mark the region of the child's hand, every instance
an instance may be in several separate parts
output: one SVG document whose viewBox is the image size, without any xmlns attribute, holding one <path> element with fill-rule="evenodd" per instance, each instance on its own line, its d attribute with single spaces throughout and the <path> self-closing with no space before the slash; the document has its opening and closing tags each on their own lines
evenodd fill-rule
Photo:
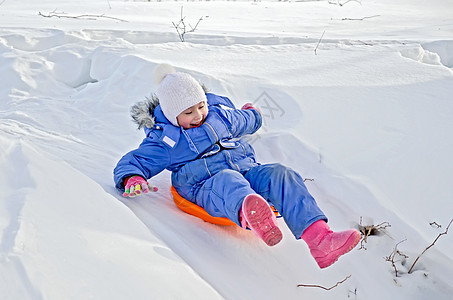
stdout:
<svg viewBox="0 0 453 300">
<path fill-rule="evenodd" d="M 131 177 L 126 181 L 125 186 L 125 191 L 123 194 L 124 197 L 133 197 L 139 195 L 143 192 L 143 193 L 147 193 L 150 191 L 150 187 L 152 191 L 157 192 L 158 188 L 156 187 L 149 186 L 147 181 L 143 178 L 140 176 L 136 175 Z"/>
<path fill-rule="evenodd" d="M 252 103 L 248 103 L 244 104 L 241 108 L 242 109 L 253 109 L 257 110 L 261 115 L 261 113 L 260 109 L 254 107 Z"/>
</svg>

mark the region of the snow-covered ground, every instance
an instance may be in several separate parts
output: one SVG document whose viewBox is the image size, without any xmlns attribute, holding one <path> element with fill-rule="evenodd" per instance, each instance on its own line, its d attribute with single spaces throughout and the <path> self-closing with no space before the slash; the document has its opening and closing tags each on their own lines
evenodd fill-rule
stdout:
<svg viewBox="0 0 453 300">
<path fill-rule="evenodd" d="M 416 258 L 445 230 L 453 215 L 453 0 L 373 0 L 352 1 L 341 6 L 335 1 L 264 2 L 193 2 L 0 0 L 0 299 L 450 299 L 453 289 L 453 232 L 443 235 L 418 261 L 412 274 L 407 273 Z M 366 249 L 356 249 L 325 270 L 318 269 L 304 242 L 295 240 L 280 219 L 285 238 L 277 247 L 267 247 L 249 231 L 206 223 L 178 210 L 171 200 L 169 172 L 165 172 L 150 180 L 160 191 L 132 199 L 123 199 L 113 186 L 112 170 L 120 156 L 139 145 L 144 134 L 136 129 L 129 116 L 129 107 L 153 92 L 156 87 L 151 79 L 154 67 L 165 61 L 201 80 L 215 93 L 227 96 L 238 106 L 251 101 L 265 113 L 265 125 L 251 140 L 261 162 L 280 162 L 290 166 L 309 179 L 306 183 L 335 230 L 361 225 L 377 225 L 385 221 L 391 225 L 380 236 L 369 236 Z M 182 44 L 172 24 L 180 19 L 182 6 L 186 24 L 194 25 L 203 16 L 195 32 L 187 34 Z M 408 258 L 395 256 L 398 278 L 391 263 L 385 260 L 397 246 Z M 296 285 L 313 284 L 329 287 L 351 274 L 350 278 L 329 291 Z M 428 224 L 435 221 L 443 227 Z"/>
</svg>

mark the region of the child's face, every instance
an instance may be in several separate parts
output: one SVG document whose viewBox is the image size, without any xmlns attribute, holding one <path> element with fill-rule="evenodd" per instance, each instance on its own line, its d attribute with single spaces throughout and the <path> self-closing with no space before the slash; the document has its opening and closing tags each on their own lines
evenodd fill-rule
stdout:
<svg viewBox="0 0 453 300">
<path fill-rule="evenodd" d="M 184 129 L 188 129 L 201 126 L 203 123 L 207 115 L 208 111 L 206 103 L 203 101 L 187 109 L 177 116 L 177 120 L 179 125 L 183 127 Z"/>
</svg>

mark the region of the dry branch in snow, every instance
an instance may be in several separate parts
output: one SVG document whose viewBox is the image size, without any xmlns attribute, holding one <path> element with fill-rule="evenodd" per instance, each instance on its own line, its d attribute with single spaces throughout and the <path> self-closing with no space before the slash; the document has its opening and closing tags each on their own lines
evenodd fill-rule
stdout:
<svg viewBox="0 0 453 300">
<path fill-rule="evenodd" d="M 309 287 L 320 288 L 326 290 L 330 290 L 336 287 L 344 282 L 352 276 L 353 275 L 348 275 L 346 278 L 341 281 L 338 282 L 334 285 L 330 287 L 325 287 L 320 285 L 310 284 L 298 284 L 297 287 Z"/>
<path fill-rule="evenodd" d="M 442 235 L 446 235 L 448 232 L 449 228 L 453 221 L 453 218 L 449 223 L 444 232 L 440 233 L 432 243 L 418 256 L 412 265 L 408 272 L 410 274 L 412 271 L 415 265 L 423 254 L 435 244 Z M 435 223 L 436 224 L 438 223 L 434 222 L 433 222 L 429 224 L 431 225 Z M 439 228 L 442 226 L 438 225 Z"/>
<path fill-rule="evenodd" d="M 436 222 L 435 221 L 428 224 L 431 226 L 436 226 L 437 228 L 441 228 L 442 226 Z"/>
<path fill-rule="evenodd" d="M 184 42 L 185 40 L 185 34 L 192 32 L 194 32 L 199 24 L 203 19 L 203 17 L 200 17 L 200 18 L 194 27 L 189 24 L 187 25 L 191 28 L 189 29 L 188 29 L 186 24 L 185 23 L 185 16 L 183 16 L 183 7 L 181 7 L 181 14 L 180 19 L 177 23 L 173 22 L 172 23 L 177 32 L 181 42 Z"/>
<path fill-rule="evenodd" d="M 407 240 L 405 239 L 396 244 L 392 252 L 389 256 L 384 258 L 387 261 L 391 263 L 393 268 L 394 268 L 395 273 L 395 277 L 398 277 L 398 270 L 396 266 L 396 262 L 400 261 L 399 260 L 395 260 L 396 256 L 402 257 L 404 259 L 408 258 L 408 256 L 398 250 L 398 245 Z"/>
<path fill-rule="evenodd" d="M 367 238 L 372 235 L 376 235 L 380 233 L 382 231 L 391 226 L 389 222 L 383 222 L 377 225 L 362 225 L 362 218 L 361 218 L 359 226 L 359 230 L 363 236 L 361 242 L 361 247 L 358 249 L 364 249 L 366 250 L 364 243 L 367 243 Z"/>
<path fill-rule="evenodd" d="M 77 19 L 94 20 L 101 18 L 103 18 L 115 20 L 123 22 L 129 22 L 127 21 L 119 18 L 107 16 L 103 14 L 99 15 L 86 14 L 73 16 L 67 15 L 63 12 L 59 13 L 59 12 L 55 11 L 51 12 L 46 15 L 40 12 L 37 14 L 39 15 L 46 18 L 51 18 L 53 17 L 62 18 Z"/>
<path fill-rule="evenodd" d="M 315 49 L 314 50 L 316 56 L 317 54 L 317 50 L 325 33 L 325 31 L 324 31 L 321 36 L 317 44 Z"/>
<path fill-rule="evenodd" d="M 356 2 L 360 4 L 361 6 L 361 0 L 346 0 L 346 1 L 342 3 L 338 0 L 337 1 L 331 0 L 329 0 L 329 4 L 340 5 L 338 6 L 343 6 L 348 3 L 351 2 Z"/>
<path fill-rule="evenodd" d="M 381 15 L 374 15 L 372 16 L 366 16 L 362 18 L 344 18 L 341 20 L 346 21 L 362 21 L 366 19 L 378 17 Z"/>
</svg>

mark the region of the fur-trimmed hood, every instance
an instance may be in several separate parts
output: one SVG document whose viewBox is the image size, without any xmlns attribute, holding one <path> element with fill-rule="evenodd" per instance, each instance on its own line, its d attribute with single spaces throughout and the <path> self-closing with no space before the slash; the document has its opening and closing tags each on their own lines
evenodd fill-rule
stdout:
<svg viewBox="0 0 453 300">
<path fill-rule="evenodd" d="M 138 129 L 147 128 L 153 128 L 155 121 L 154 111 L 159 105 L 159 98 L 154 94 L 150 97 L 146 97 L 145 100 L 139 102 L 133 105 L 130 110 L 133 121 L 138 125 Z M 208 90 L 203 83 L 201 85 L 205 93 L 208 93 Z"/>
<path fill-rule="evenodd" d="M 132 106 L 130 112 L 131 112 L 131 116 L 134 122 L 138 125 L 138 129 L 141 129 L 145 127 L 149 128 L 153 128 L 155 122 L 154 111 L 159 104 L 159 100 L 156 95 L 152 95 L 149 99 L 148 97 L 143 101 L 141 101 Z"/>
</svg>

